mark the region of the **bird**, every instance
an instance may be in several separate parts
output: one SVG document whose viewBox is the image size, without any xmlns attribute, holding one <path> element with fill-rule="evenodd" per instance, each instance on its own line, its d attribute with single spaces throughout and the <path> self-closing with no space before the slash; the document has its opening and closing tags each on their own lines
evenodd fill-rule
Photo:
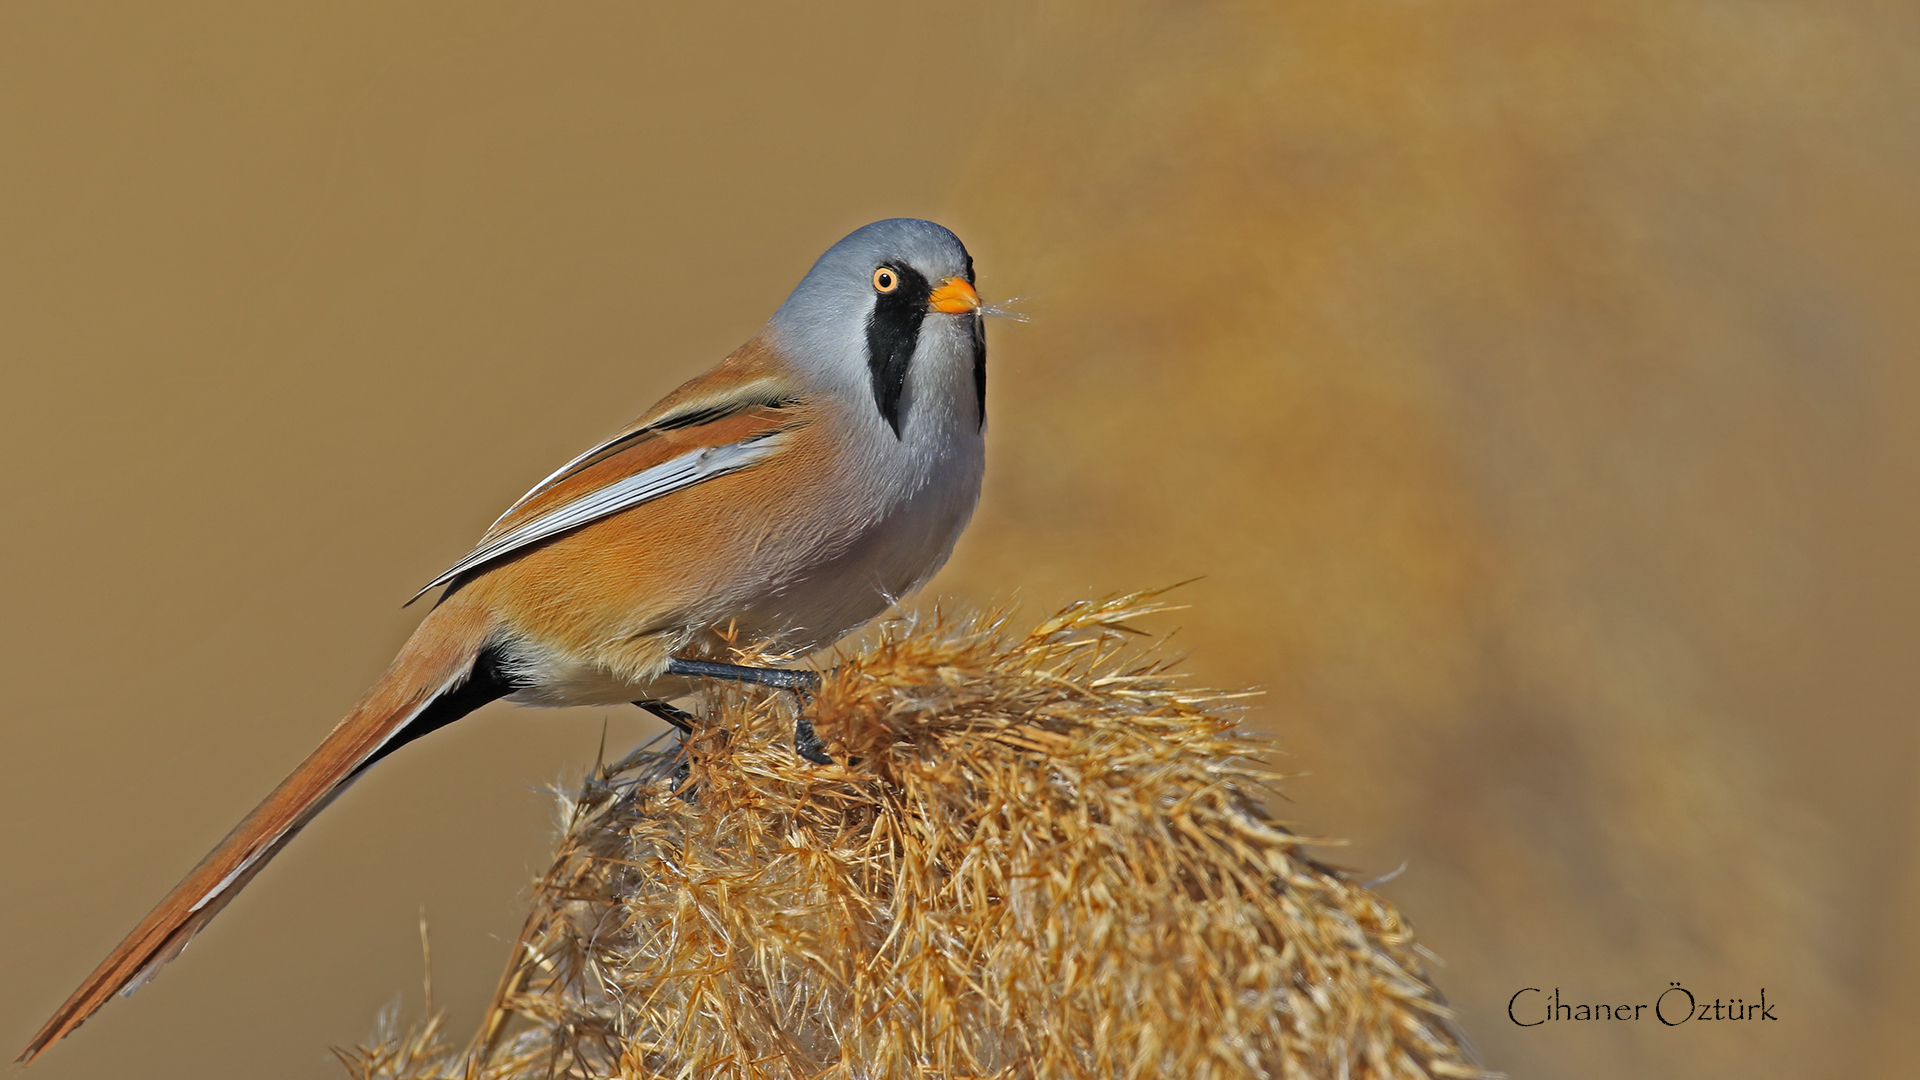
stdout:
<svg viewBox="0 0 1920 1080">
<path fill-rule="evenodd" d="M 17 1061 L 27 1064 L 97 1011 L 114 993 L 130 994 L 151 979 L 317 815 L 373 765 L 399 748 L 495 700 L 545 706 L 639 704 L 684 728 L 689 716 L 666 703 L 713 677 L 803 691 L 819 682 L 812 670 L 726 663 L 729 643 L 746 639 L 776 654 L 799 656 L 821 649 L 882 613 L 944 565 L 978 501 L 985 468 L 986 341 L 972 257 L 954 233 L 930 221 L 897 217 L 863 226 L 826 250 L 757 334 L 707 372 L 681 385 L 630 425 L 553 471 L 505 511 L 470 551 L 413 597 L 442 590 L 392 663 L 316 748 L 125 937 L 35 1034 Z M 796 749 L 817 761 L 826 758 L 810 731 L 797 732 Z"/>
</svg>

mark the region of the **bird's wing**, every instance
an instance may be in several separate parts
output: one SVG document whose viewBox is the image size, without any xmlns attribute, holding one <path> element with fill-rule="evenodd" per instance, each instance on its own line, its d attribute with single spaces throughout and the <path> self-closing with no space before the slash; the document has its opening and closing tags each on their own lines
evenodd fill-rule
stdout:
<svg viewBox="0 0 1920 1080">
<path fill-rule="evenodd" d="M 567 463 L 519 499 L 488 529 L 474 549 L 416 593 L 413 600 L 436 587 L 533 544 L 713 478 L 749 468 L 781 451 L 784 434 L 808 420 L 805 403 L 786 380 L 730 361 L 680 388 L 634 424 Z"/>
</svg>

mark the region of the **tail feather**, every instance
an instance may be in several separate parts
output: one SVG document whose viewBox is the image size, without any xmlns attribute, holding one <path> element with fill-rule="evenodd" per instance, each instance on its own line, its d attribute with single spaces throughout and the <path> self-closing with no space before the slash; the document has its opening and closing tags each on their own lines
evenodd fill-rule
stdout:
<svg viewBox="0 0 1920 1080">
<path fill-rule="evenodd" d="M 387 671 L 347 717 L 108 955 L 34 1036 L 15 1063 L 25 1065 L 92 1015 L 116 992 L 126 996 L 145 984 L 259 873 L 309 821 L 341 794 L 369 765 L 412 738 L 452 721 L 506 692 L 490 670 L 475 678 L 489 631 L 483 615 L 458 603 L 457 597 L 429 614 Z"/>
</svg>

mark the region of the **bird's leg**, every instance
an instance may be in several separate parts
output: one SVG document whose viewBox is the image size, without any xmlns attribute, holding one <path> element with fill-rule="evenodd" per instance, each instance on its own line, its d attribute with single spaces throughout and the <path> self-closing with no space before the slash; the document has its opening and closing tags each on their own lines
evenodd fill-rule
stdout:
<svg viewBox="0 0 1920 1080">
<path fill-rule="evenodd" d="M 825 765 L 834 764 L 833 759 L 826 751 L 824 742 L 819 737 L 810 721 L 803 713 L 796 719 L 795 726 L 794 748 L 797 754 L 807 760 L 816 764 Z"/>
<path fill-rule="evenodd" d="M 665 701 L 656 699 L 644 699 L 632 702 L 637 706 L 675 727 L 684 735 L 692 735 L 692 724 L 697 718 L 691 714 L 672 705 Z"/>
<path fill-rule="evenodd" d="M 637 706 L 670 724 L 681 732 L 683 749 L 686 737 L 691 736 L 697 717 L 660 699 L 643 699 L 632 702 Z M 672 782 L 673 788 L 683 800 L 690 803 L 697 802 L 694 790 L 688 785 L 692 766 L 686 752 L 682 752 L 674 770 Z"/>
<path fill-rule="evenodd" d="M 820 686 L 821 678 L 818 673 L 804 670 L 755 667 L 723 663 L 670 658 L 667 668 L 667 674 L 720 679 L 791 690 L 804 698 Z M 810 722 L 803 713 L 795 723 L 795 750 L 803 758 L 817 764 L 833 764 L 832 760 Z"/>
<path fill-rule="evenodd" d="M 669 675 L 709 678 L 775 687 L 804 693 L 818 689 L 821 679 L 818 673 L 807 670 L 757 667 L 715 662 L 691 660 L 674 657 L 669 659 L 666 670 Z"/>
</svg>

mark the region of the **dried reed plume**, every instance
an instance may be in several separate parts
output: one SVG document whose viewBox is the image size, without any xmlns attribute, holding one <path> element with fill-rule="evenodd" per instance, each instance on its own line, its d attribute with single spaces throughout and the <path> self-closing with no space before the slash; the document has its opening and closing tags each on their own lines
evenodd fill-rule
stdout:
<svg viewBox="0 0 1920 1080">
<path fill-rule="evenodd" d="M 562 1077 L 1462 1077 L 1479 1075 L 1422 968 L 1410 930 L 1386 901 L 1301 852 L 1308 842 L 1270 821 L 1255 798 L 1266 781 L 1226 696 L 1182 688 L 1159 655 L 1126 647 L 1127 621 L 1161 609 L 1145 594 L 1073 606 L 1022 637 L 1008 633 L 1005 620 L 897 622 L 829 675 L 807 711 L 839 765 L 815 766 L 794 754 L 792 697 L 728 690 L 704 703 L 711 721 L 672 753 L 639 752 L 598 772 L 566 806 L 567 826 L 486 1020 L 467 1050 L 446 1049 L 436 1024 L 341 1055 L 356 1077 L 400 1080 Z"/>
</svg>

